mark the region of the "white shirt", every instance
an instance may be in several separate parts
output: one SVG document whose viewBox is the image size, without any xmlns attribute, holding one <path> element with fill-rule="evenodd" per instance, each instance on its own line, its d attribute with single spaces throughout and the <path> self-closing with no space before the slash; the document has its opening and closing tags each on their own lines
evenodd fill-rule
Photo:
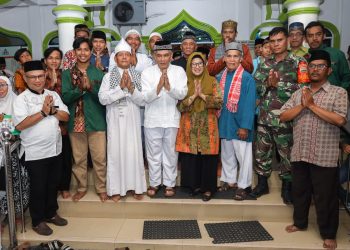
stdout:
<svg viewBox="0 0 350 250">
<path fill-rule="evenodd" d="M 137 63 L 135 67 L 135 70 L 140 73 L 145 69 L 151 66 L 152 66 L 152 59 L 147 56 L 147 55 L 140 53 L 136 53 Z M 109 69 L 109 73 L 116 65 L 116 63 L 114 59 L 115 57 L 115 52 L 112 52 L 111 56 L 110 54 Z"/>
<path fill-rule="evenodd" d="M 62 143 L 61 132 L 59 126 L 59 120 L 54 116 L 47 116 L 34 125 L 21 131 L 20 137 L 22 146 L 23 146 L 25 153 L 25 160 L 27 161 L 43 159 L 56 156 L 60 154 L 62 150 Z M 15 99 L 13 107 L 14 111 L 13 112 L 14 116 L 13 118 L 15 126 L 16 126 L 29 116 L 39 112 L 42 110 L 42 106 L 46 96 L 49 95 L 53 96 L 54 104 L 60 110 L 69 114 L 67 107 L 62 101 L 60 97 L 56 92 L 45 89 L 42 95 L 31 92 L 28 88 Z"/>
<path fill-rule="evenodd" d="M 167 73 L 170 85 L 170 90 L 168 91 L 163 87 L 159 94 L 157 96 L 157 87 L 162 73 L 157 65 L 149 67 L 143 71 L 141 75 L 142 91 L 143 96 L 146 103 L 145 108 L 145 114 L 144 127 L 149 128 L 154 128 L 159 127 L 163 128 L 174 127 L 178 128 L 181 115 L 176 106 L 178 101 L 183 99 L 186 95 L 188 90 L 187 85 L 187 77 L 185 72 L 182 67 L 173 65 L 170 64 L 167 70 Z"/>
</svg>

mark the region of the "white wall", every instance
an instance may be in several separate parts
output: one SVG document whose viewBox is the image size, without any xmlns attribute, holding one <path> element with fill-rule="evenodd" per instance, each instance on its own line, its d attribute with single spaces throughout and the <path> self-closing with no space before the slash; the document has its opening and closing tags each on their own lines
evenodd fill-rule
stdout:
<svg viewBox="0 0 350 250">
<path fill-rule="evenodd" d="M 136 28 L 142 32 L 142 35 L 148 35 L 158 26 L 168 22 L 179 14 L 184 9 L 192 16 L 198 20 L 212 25 L 219 33 L 221 29 L 221 24 L 223 20 L 232 19 L 238 22 L 238 40 L 244 40 L 249 39 L 251 31 L 258 25 L 265 20 L 265 11 L 263 6 L 264 0 L 147 0 L 147 4 L 146 11 L 149 18 L 147 24 Z M 7 29 L 18 31 L 24 33 L 31 39 L 33 47 L 33 56 L 36 60 L 42 57 L 42 41 L 47 33 L 58 28 L 55 22 L 55 16 L 51 13 L 54 6 L 55 0 L 27 0 L 23 1 L 15 0 L 10 3 L 17 7 L 4 7 L 0 6 L 0 26 Z M 325 0 L 321 7 L 320 19 L 332 22 L 337 26 L 341 34 L 341 47 L 344 52 L 350 43 L 350 29 L 347 28 L 350 23 L 350 16 L 348 12 L 350 9 L 350 0 Z M 106 18 L 111 25 L 112 29 L 117 30 L 117 27 L 112 26 L 112 19 L 111 8 L 109 8 L 109 14 Z M 121 32 L 122 36 L 130 27 L 122 27 Z"/>
</svg>

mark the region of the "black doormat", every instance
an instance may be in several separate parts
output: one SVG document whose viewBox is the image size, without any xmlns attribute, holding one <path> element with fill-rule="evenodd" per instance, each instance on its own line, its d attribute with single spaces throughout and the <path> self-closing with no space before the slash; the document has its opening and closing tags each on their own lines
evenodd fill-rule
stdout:
<svg viewBox="0 0 350 250">
<path fill-rule="evenodd" d="M 164 194 L 165 187 L 163 186 L 162 186 L 154 197 L 151 198 L 158 199 L 200 199 L 202 198 L 202 194 L 200 193 L 194 196 L 192 196 L 188 193 L 190 193 L 190 189 L 189 188 L 179 187 L 178 186 L 175 188 L 176 192 L 174 196 L 170 197 L 165 197 Z M 235 190 L 231 189 L 228 189 L 230 190 L 217 192 L 213 195 L 212 199 L 228 199 L 233 200 L 233 198 L 235 194 Z M 256 198 L 254 198 L 249 195 L 247 195 L 246 200 L 256 200 Z"/>
<path fill-rule="evenodd" d="M 207 231 L 210 237 L 214 239 L 213 242 L 214 244 L 233 243 L 241 242 L 264 241 L 273 240 L 273 238 L 258 221 L 242 221 L 238 222 L 213 223 L 204 224 Z"/>
<path fill-rule="evenodd" d="M 197 220 L 162 220 L 158 221 L 144 221 L 143 234 L 143 239 L 200 239 L 201 235 L 198 224 Z"/>
</svg>

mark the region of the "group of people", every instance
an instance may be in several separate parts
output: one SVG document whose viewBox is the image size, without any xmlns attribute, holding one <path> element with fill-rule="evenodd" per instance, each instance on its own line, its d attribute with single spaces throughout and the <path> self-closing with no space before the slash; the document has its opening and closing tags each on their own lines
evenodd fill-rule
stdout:
<svg viewBox="0 0 350 250">
<path fill-rule="evenodd" d="M 140 54 L 141 36 L 137 30 L 129 30 L 117 45 L 110 56 L 107 48 L 105 32 L 97 30 L 92 32 L 83 24 L 76 25 L 73 49 L 64 54 L 57 48 L 48 48 L 44 53 L 44 61 L 33 61 L 28 49 L 19 49 L 14 56 L 21 66 L 15 73 L 13 86 L 18 95 L 13 101 L 10 111 L 0 110 L 12 115 L 16 129 L 21 131 L 21 143 L 24 150 L 24 163 L 30 179 L 30 200 L 29 205 L 33 229 L 40 235 L 49 235 L 53 232 L 46 222 L 62 226 L 69 223 L 57 214 L 57 190 L 65 198 L 71 197 L 70 186 L 72 172 L 77 182 L 77 189 L 71 198 L 77 202 L 85 196 L 88 186 L 88 164 L 93 166 L 95 189 L 102 202 L 110 199 L 117 202 L 129 192 L 136 200 L 142 200 L 144 193 L 153 198 L 163 185 L 165 197 L 174 197 L 179 158 L 181 169 L 181 186 L 189 189 L 189 195 L 194 196 L 201 193 L 203 201 L 209 201 L 217 191 L 217 167 L 221 159 L 220 191 L 234 189 L 234 200 L 244 200 L 249 196 L 256 198 L 269 193 L 268 180 L 272 170 L 272 157 L 276 155 L 282 184 L 281 195 L 283 202 L 294 206 L 293 223 L 285 229 L 289 232 L 306 230 L 308 222 L 308 210 L 313 195 L 315 203 L 318 223 L 325 248 L 336 249 L 336 234 L 338 226 L 338 178 L 337 163 L 339 155 L 340 129 L 346 122 L 348 103 L 347 91 L 350 85 L 350 71 L 343 51 L 323 45 L 325 30 L 321 22 L 313 21 L 304 28 L 302 23 L 289 24 L 289 30 L 282 27 L 272 28 L 267 39 L 257 39 L 255 43 L 256 57 L 253 61 L 248 45 L 237 42 L 237 22 L 229 20 L 222 22 L 222 43 L 207 54 L 197 46 L 195 33 L 188 32 L 183 35 L 181 46 L 182 56 L 173 61 L 172 42 L 163 40 L 161 33 L 153 32 L 149 38 L 150 55 Z M 8 79 L 3 76 L 0 80 L 1 109 L 7 95 L 12 92 Z M 145 176 L 144 150 L 149 172 L 149 188 Z M 257 185 L 252 188 L 253 170 L 257 173 Z M 349 151 L 348 143 L 343 148 Z M 305 40 L 309 48 L 303 47 Z"/>
</svg>

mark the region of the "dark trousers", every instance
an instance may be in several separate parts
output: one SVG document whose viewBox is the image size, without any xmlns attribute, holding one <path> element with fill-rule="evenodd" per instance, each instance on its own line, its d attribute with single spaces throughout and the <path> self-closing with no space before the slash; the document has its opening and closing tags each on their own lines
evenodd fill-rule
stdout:
<svg viewBox="0 0 350 250">
<path fill-rule="evenodd" d="M 70 186 L 72 173 L 72 165 L 73 161 L 72 156 L 72 150 L 70 142 L 70 141 L 68 133 L 67 135 L 62 135 L 62 151 L 61 155 L 62 159 L 62 172 L 58 190 L 61 191 L 68 191 L 70 190 Z"/>
<path fill-rule="evenodd" d="M 58 209 L 57 196 L 58 186 L 61 174 L 61 156 L 52 157 L 38 160 L 30 161 L 26 161 L 26 168 L 27 166 L 30 182 L 30 198 L 29 205 L 30 213 L 32 220 L 32 226 L 34 227 L 47 219 L 51 218 L 55 216 Z"/>
<path fill-rule="evenodd" d="M 190 188 L 193 190 L 200 188 L 201 192 L 205 192 L 209 191 L 213 194 L 217 191 L 217 175 L 218 155 L 201 155 L 200 153 L 196 155 L 187 153 L 182 153 L 181 162 L 181 186 Z"/>
<path fill-rule="evenodd" d="M 322 238 L 325 239 L 335 239 L 339 222 L 339 212 L 338 189 L 338 180 L 339 176 L 337 167 L 322 167 L 305 162 L 293 162 L 292 165 L 292 181 L 293 179 L 292 190 L 294 211 L 293 216 L 295 226 L 301 229 L 306 229 L 308 225 L 308 216 L 312 195 L 314 200 L 316 211 L 318 227 Z"/>
</svg>

